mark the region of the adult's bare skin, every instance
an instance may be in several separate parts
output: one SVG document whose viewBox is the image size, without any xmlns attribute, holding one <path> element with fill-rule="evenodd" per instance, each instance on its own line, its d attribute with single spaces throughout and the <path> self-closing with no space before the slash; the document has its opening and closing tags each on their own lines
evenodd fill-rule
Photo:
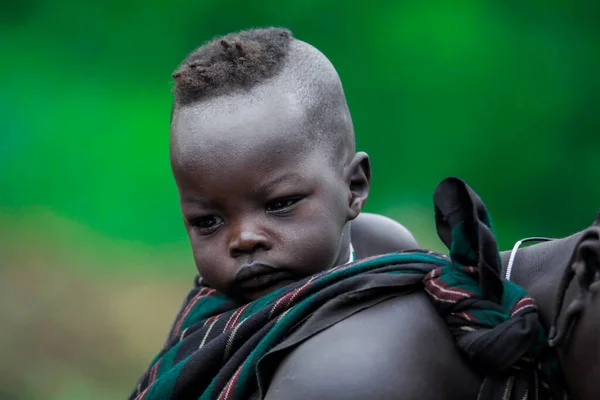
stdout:
<svg viewBox="0 0 600 400">
<path fill-rule="evenodd" d="M 418 248 L 418 243 L 410 232 L 402 225 L 396 221 L 382 215 L 362 212 L 355 220 L 351 222 L 351 237 L 355 252 L 358 258 L 363 258 L 383 254 L 395 251 L 413 249 Z"/>
<path fill-rule="evenodd" d="M 589 291 L 583 298 L 583 309 L 571 334 L 559 348 L 559 353 L 572 398 L 577 399 L 600 399 L 600 302 L 599 298 L 600 284 L 597 273 L 600 265 L 600 231 L 598 226 L 593 226 L 588 229 L 558 241 L 544 243 L 534 247 L 530 247 L 517 254 L 517 261 L 523 265 L 531 265 L 537 268 L 519 269 L 515 270 L 515 280 L 528 288 L 533 296 L 539 301 L 542 317 L 545 323 L 549 324 L 554 312 L 553 307 L 557 284 L 566 268 L 570 267 L 569 262 L 570 256 L 586 247 L 588 256 L 584 264 L 586 268 L 579 268 L 566 293 L 559 321 L 565 319 L 567 309 L 577 306 L 578 296 L 582 291 L 580 279 L 586 270 L 591 271 L 590 280 L 594 281 L 589 287 Z"/>
<path fill-rule="evenodd" d="M 473 399 L 477 397 L 480 380 L 469 368 L 456 349 L 444 322 L 438 316 L 425 295 L 420 292 L 391 299 L 350 317 L 309 339 L 296 348 L 283 362 L 273 378 L 265 398 L 269 400 L 284 399 L 294 400 L 298 399 L 349 399 Z"/>
<path fill-rule="evenodd" d="M 282 363 L 273 378 L 266 395 L 266 400 L 283 399 L 353 399 L 376 398 L 421 399 L 476 399 L 481 379 L 465 362 L 455 347 L 445 325 L 423 294 L 411 294 L 386 301 L 352 316 L 307 340 L 292 351 Z M 600 302 L 598 295 L 600 284 L 594 283 L 586 300 L 586 307 L 568 343 L 559 350 L 572 398 L 588 400 L 600 398 Z M 525 287 L 538 303 L 543 324 L 548 328 L 552 320 L 558 284 L 582 234 L 581 232 L 566 238 L 527 247 L 518 251 L 512 274 L 512 280 Z M 564 309 L 571 304 L 578 289 L 573 283 L 566 295 Z M 505 269 L 511 252 L 500 253 Z"/>
<path fill-rule="evenodd" d="M 600 283 L 597 279 L 589 288 L 589 292 L 585 297 L 583 310 L 571 334 L 559 348 L 559 354 L 572 399 L 600 399 Z M 584 230 L 562 239 L 527 247 L 518 251 L 515 260 L 515 265 L 511 279 L 525 287 L 538 303 L 542 320 L 546 328 L 550 325 L 554 316 L 554 309 L 558 286 L 566 268 L 570 267 L 569 262 L 573 253 L 579 249 L 581 238 L 590 231 Z M 577 296 L 581 291 L 577 275 L 571 282 L 567 291 L 560 316 L 564 318 L 566 310 L 574 305 Z M 587 242 L 594 250 L 587 266 L 597 268 L 600 263 L 600 237 Z M 506 265 L 508 261 L 508 252 L 504 252 L 502 264 Z M 588 229 L 598 229 L 593 226 Z"/>
<path fill-rule="evenodd" d="M 600 399 L 600 285 L 597 281 L 590 288 L 590 293 L 585 308 L 569 342 L 561 350 L 561 361 L 574 399 Z"/>
<path fill-rule="evenodd" d="M 440 399 L 476 398 L 481 379 L 471 370 L 458 352 L 445 325 L 424 293 L 414 293 L 404 296 L 390 299 L 345 319 L 302 343 L 286 357 L 273 377 L 265 396 L 266 400 L 287 399 L 363 399 L 367 398 Z M 362 214 L 352 227 L 353 242 L 360 235 L 359 243 L 366 243 L 366 246 L 354 247 L 358 258 L 415 248 L 417 244 L 405 228 L 390 219 L 372 214 Z M 391 240 L 393 231 L 401 233 L 401 241 Z"/>
</svg>

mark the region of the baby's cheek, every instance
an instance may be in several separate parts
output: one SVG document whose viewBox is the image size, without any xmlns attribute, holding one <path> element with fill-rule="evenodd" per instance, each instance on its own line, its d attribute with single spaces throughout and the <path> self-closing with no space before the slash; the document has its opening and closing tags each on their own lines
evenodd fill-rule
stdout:
<svg viewBox="0 0 600 400">
<path fill-rule="evenodd" d="M 295 229 L 296 239 L 293 246 L 299 246 L 296 250 L 300 256 L 310 268 L 314 268 L 314 272 L 331 267 L 332 267 L 336 260 L 338 255 L 342 231 L 334 222 L 324 217 L 319 219 L 315 219 L 304 224 Z"/>
<path fill-rule="evenodd" d="M 222 290 L 226 288 L 230 279 L 229 278 L 231 272 L 227 265 L 225 265 L 224 261 L 217 251 L 211 250 L 211 246 L 194 246 L 193 252 L 196 269 L 204 281 L 210 286 L 218 290 Z"/>
<path fill-rule="evenodd" d="M 316 242 L 315 245 L 331 239 L 341 233 L 343 228 L 337 220 L 335 216 L 325 210 L 315 207 L 313 210 L 295 224 L 294 231 L 295 235 L 309 242 Z"/>
</svg>

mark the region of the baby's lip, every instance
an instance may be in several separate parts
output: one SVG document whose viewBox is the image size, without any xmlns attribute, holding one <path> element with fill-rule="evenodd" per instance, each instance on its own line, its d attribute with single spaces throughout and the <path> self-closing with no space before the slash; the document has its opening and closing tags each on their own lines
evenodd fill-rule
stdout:
<svg viewBox="0 0 600 400">
<path fill-rule="evenodd" d="M 295 276 L 291 272 L 270 266 L 270 265 L 257 262 L 243 265 L 236 275 L 234 281 L 237 286 L 242 289 L 245 290 L 255 291 L 267 288 L 285 280 L 294 280 Z"/>
<path fill-rule="evenodd" d="M 278 269 L 270 265 L 258 262 L 254 262 L 242 265 L 239 269 L 236 275 L 234 280 L 237 284 L 247 280 L 263 275 L 271 274 L 278 271 Z"/>
</svg>

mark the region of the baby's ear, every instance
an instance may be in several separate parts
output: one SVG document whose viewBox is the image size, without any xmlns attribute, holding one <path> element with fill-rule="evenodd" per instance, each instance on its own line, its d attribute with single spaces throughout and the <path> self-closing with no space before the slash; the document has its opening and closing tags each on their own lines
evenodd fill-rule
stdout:
<svg viewBox="0 0 600 400">
<path fill-rule="evenodd" d="M 370 189 L 371 171 L 369 156 L 363 152 L 358 152 L 348 164 L 344 167 L 344 176 L 349 188 L 349 212 L 348 219 L 351 220 L 357 217 L 364 206 L 368 198 Z"/>
</svg>

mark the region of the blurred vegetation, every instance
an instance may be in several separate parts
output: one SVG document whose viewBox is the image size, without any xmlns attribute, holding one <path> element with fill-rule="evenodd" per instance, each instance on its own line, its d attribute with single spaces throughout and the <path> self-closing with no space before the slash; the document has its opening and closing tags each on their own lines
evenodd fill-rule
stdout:
<svg viewBox="0 0 600 400">
<path fill-rule="evenodd" d="M 413 231 L 424 247 L 441 249 L 434 232 L 431 196 L 436 184 L 447 175 L 461 176 L 481 195 L 491 211 L 503 249 L 526 235 L 565 236 L 589 224 L 600 205 L 599 131 L 600 53 L 600 3 L 593 1 L 518 2 L 376 1 L 360 8 L 343 1 L 259 2 L 236 0 L 206 1 L 111 0 L 100 2 L 25 0 L 0 4 L 0 46 L 2 50 L 0 104 L 0 276 L 0 398 L 9 400 L 46 399 L 124 399 L 161 344 L 175 313 L 192 282 L 194 268 L 179 213 L 177 195 L 170 174 L 167 151 L 171 74 L 185 54 L 215 35 L 256 26 L 279 25 L 291 28 L 297 37 L 318 47 L 331 59 L 341 75 L 355 124 L 359 147 L 371 155 L 373 166 L 373 188 L 367 209 L 394 217 Z"/>
</svg>

